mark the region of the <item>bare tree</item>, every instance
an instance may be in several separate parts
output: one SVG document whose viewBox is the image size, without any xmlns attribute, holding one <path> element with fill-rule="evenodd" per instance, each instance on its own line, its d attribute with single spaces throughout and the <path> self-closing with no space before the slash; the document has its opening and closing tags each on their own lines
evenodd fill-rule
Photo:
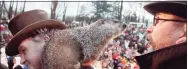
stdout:
<svg viewBox="0 0 188 69">
<path fill-rule="evenodd" d="M 117 18 L 121 21 L 122 14 L 123 6 L 123 0 L 121 0 L 121 4 L 119 13 L 120 13 L 119 17 Z"/>
<path fill-rule="evenodd" d="M 17 10 L 18 6 L 18 2 L 17 0 L 15 12 L 14 14 L 17 15 Z"/>
<path fill-rule="evenodd" d="M 80 8 L 78 15 L 76 17 L 76 21 L 78 21 L 82 22 L 86 21 L 86 23 L 90 23 L 90 17 L 87 15 L 91 14 L 91 12 L 87 12 L 87 6 L 89 5 L 82 5 Z"/>
<path fill-rule="evenodd" d="M 26 0 L 25 0 L 23 6 L 23 7 L 21 12 L 25 12 L 25 10 Z"/>
<path fill-rule="evenodd" d="M 59 19 L 59 17 L 62 17 L 62 21 L 65 21 L 65 16 L 66 16 L 67 6 L 68 6 L 68 3 L 65 2 L 58 2 L 58 0 L 54 0 L 51 2 L 51 7 L 50 10 L 51 10 L 51 14 L 50 14 L 51 19 Z M 60 19 L 61 19 L 61 18 Z"/>
<path fill-rule="evenodd" d="M 12 19 L 13 17 L 19 13 L 24 12 L 26 1 L 26 0 L 24 1 L 24 5 L 22 7 L 18 7 L 18 4 L 21 4 L 17 1 L 10 1 L 8 2 L 2 1 L 0 9 L 1 9 L 0 12 L 1 15 L 0 16 L 7 14 L 8 16 L 7 15 L 8 19 Z M 5 11 L 5 14 L 3 14 L 3 11 Z M 14 6 L 14 4 L 15 4 L 15 5 Z M 18 10 L 19 9 L 21 10 Z"/>
<path fill-rule="evenodd" d="M 111 9 L 110 9 L 112 6 L 112 4 L 109 4 L 107 0 L 103 0 L 101 1 L 99 0 L 95 2 L 92 2 L 93 7 L 94 7 L 93 11 L 94 15 L 90 18 L 94 21 L 95 21 L 100 18 L 105 18 L 110 11 L 111 13 Z"/>
<path fill-rule="evenodd" d="M 67 10 L 68 4 L 64 2 L 64 7 L 63 5 L 64 10 L 63 8 L 63 14 L 62 21 L 65 21 L 66 14 Z"/>
<path fill-rule="evenodd" d="M 77 7 L 76 17 L 77 15 L 78 17 L 78 13 L 80 6 L 79 7 L 80 2 L 78 2 Z M 75 16 L 74 20 L 74 22 L 76 18 Z"/>
<path fill-rule="evenodd" d="M 3 10 L 3 5 L 1 1 L 0 2 L 0 18 L 2 18 Z"/>
<path fill-rule="evenodd" d="M 56 11 L 58 4 L 58 0 L 53 0 L 51 4 L 51 17 L 50 15 L 51 19 L 56 19 Z"/>
<path fill-rule="evenodd" d="M 13 8 L 14 2 L 9 2 L 9 5 L 8 10 L 5 4 L 5 1 L 1 1 L 4 3 L 2 3 L 5 10 L 8 15 L 8 19 L 12 19 L 12 18 L 14 14 L 13 12 Z"/>
</svg>

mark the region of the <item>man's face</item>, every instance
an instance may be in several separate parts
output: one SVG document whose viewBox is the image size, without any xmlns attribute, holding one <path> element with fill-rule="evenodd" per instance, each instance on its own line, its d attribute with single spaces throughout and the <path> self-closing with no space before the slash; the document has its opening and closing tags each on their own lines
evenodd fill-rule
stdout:
<svg viewBox="0 0 188 69">
<path fill-rule="evenodd" d="M 183 31 L 183 27 L 179 27 L 175 26 L 175 23 L 181 23 L 179 22 L 170 21 L 160 20 L 156 21 L 156 19 L 166 19 L 175 20 L 179 20 L 181 19 L 177 19 L 177 16 L 165 13 L 159 13 L 155 15 L 155 18 L 154 23 L 157 25 L 153 25 L 147 29 L 148 34 L 148 38 L 150 43 L 153 47 L 154 50 L 156 50 L 172 45 L 176 43 L 176 42 L 180 37 L 180 36 L 184 30 Z"/>
<path fill-rule="evenodd" d="M 42 49 L 45 43 L 45 41 L 39 36 L 34 36 L 36 37 L 31 37 L 26 39 L 22 41 L 18 49 L 20 54 L 21 60 L 21 64 L 23 64 L 27 65 L 29 69 L 41 69 L 41 57 Z"/>
</svg>

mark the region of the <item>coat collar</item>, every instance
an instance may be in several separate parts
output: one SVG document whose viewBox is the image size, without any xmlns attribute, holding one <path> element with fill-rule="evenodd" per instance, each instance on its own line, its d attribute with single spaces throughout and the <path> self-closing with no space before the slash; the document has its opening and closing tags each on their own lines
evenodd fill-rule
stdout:
<svg viewBox="0 0 188 69">
<path fill-rule="evenodd" d="M 171 46 L 158 50 L 154 51 L 150 53 L 135 57 L 137 61 L 138 65 L 139 63 L 140 69 L 157 69 L 157 67 L 160 67 L 158 66 L 168 61 L 170 61 L 182 56 L 183 55 L 187 55 L 187 42 L 185 42 L 183 43 Z"/>
</svg>

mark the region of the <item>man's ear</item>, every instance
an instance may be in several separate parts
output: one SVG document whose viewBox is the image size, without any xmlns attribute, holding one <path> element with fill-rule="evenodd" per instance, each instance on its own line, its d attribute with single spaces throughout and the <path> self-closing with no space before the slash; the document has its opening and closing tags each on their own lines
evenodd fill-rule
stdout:
<svg viewBox="0 0 188 69">
<path fill-rule="evenodd" d="M 186 30 L 187 28 L 185 23 L 184 27 L 184 31 L 180 36 L 180 38 L 176 41 L 176 45 L 177 44 L 181 43 L 186 42 L 187 31 Z"/>
</svg>

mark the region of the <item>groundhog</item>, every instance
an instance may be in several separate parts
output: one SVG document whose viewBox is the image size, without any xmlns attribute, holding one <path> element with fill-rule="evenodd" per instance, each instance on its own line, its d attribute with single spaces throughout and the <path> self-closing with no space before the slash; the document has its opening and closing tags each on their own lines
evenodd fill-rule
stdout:
<svg viewBox="0 0 188 69">
<path fill-rule="evenodd" d="M 96 60 L 97 60 L 100 55 L 107 45 L 106 45 L 111 38 L 119 34 L 120 30 L 118 27 L 114 26 L 113 21 L 109 20 L 101 19 L 87 26 L 74 28 L 71 29 L 57 30 L 51 34 L 53 34 L 54 35 L 49 38 L 51 38 L 45 45 L 42 54 L 42 65 L 43 69 L 80 69 L 80 66 L 85 63 L 89 63 L 88 62 L 92 63 Z"/>
</svg>

